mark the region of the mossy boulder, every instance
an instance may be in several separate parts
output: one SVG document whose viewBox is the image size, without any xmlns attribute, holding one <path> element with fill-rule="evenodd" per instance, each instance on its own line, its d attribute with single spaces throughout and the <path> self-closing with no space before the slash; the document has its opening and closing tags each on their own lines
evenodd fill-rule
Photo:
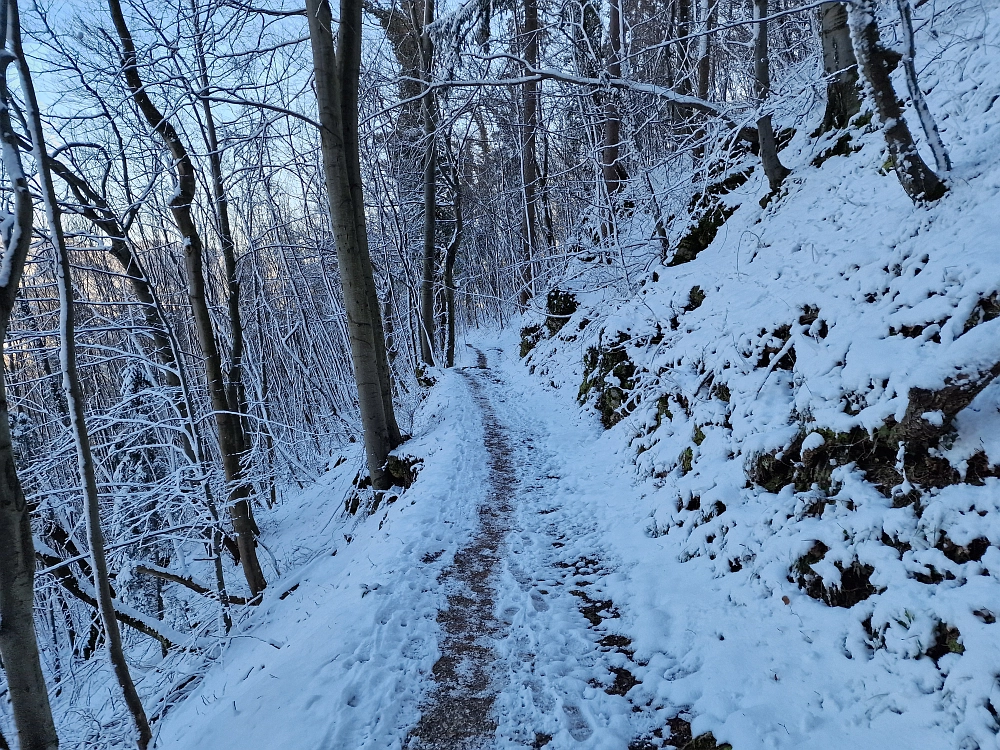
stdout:
<svg viewBox="0 0 1000 750">
<path fill-rule="evenodd" d="M 547 316 L 545 325 L 550 337 L 556 335 L 578 308 L 578 301 L 574 294 L 555 288 L 548 293 L 546 303 Z"/>
<path fill-rule="evenodd" d="M 398 455 L 390 455 L 387 460 L 386 465 L 386 470 L 393 479 L 395 484 L 405 489 L 410 487 L 416 479 L 417 474 L 422 467 L 423 460 L 410 455 L 396 456 Z"/>
<path fill-rule="evenodd" d="M 728 219 L 735 213 L 736 207 L 725 206 L 721 201 L 714 198 L 708 201 L 708 206 L 700 212 L 694 224 L 684 236 L 678 241 L 673 257 L 666 265 L 673 267 L 692 261 L 713 242 L 719 230 Z"/>
<path fill-rule="evenodd" d="M 859 426 L 843 433 L 823 428 L 802 429 L 787 447 L 780 450 L 756 455 L 747 467 L 748 480 L 775 494 L 791 483 L 797 491 L 807 491 L 815 485 L 825 491 L 832 491 L 832 474 L 836 468 L 852 464 L 865 473 L 866 479 L 873 484 L 886 496 L 890 496 L 892 489 L 902 483 L 903 477 L 897 468 L 898 441 L 891 421 L 870 433 Z M 910 478 L 932 479 L 931 473 L 913 461 L 914 474 L 906 474 Z M 945 459 L 936 459 L 935 464 Z"/>
<path fill-rule="evenodd" d="M 532 324 L 521 329 L 520 353 L 520 357 L 524 358 L 538 343 L 542 339 L 544 335 L 541 324 Z"/>
<path fill-rule="evenodd" d="M 594 404 L 601 415 L 601 422 L 605 429 L 609 429 L 618 423 L 629 411 L 629 394 L 634 386 L 635 365 L 629 359 L 624 345 L 630 338 L 625 334 L 620 332 L 614 345 L 599 345 L 588 349 L 584 357 L 584 375 L 578 396 L 579 402 L 584 403 L 596 394 Z"/>
</svg>

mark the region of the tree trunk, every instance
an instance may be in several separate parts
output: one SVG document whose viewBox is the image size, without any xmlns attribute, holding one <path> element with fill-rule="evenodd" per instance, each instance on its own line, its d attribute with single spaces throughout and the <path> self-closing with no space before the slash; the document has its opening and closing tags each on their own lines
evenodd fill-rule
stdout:
<svg viewBox="0 0 1000 750">
<path fill-rule="evenodd" d="M 435 337 L 434 300 L 434 283 L 436 267 L 436 197 L 437 149 L 433 97 L 430 87 L 432 73 L 433 45 L 428 27 L 433 20 L 434 0 L 423 0 L 424 14 L 420 27 L 421 71 L 423 83 L 423 96 L 421 105 L 425 145 L 423 168 L 423 196 L 424 206 L 422 268 L 420 291 L 420 338 L 421 360 L 425 365 L 434 366 L 433 355 Z"/>
<path fill-rule="evenodd" d="M 754 45 L 754 64 L 755 86 L 759 106 L 765 107 L 770 91 L 768 38 L 766 20 L 768 13 L 768 0 L 754 0 L 754 18 L 756 22 L 753 27 Z M 771 193 L 775 194 L 790 171 L 779 160 L 770 114 L 764 114 L 757 120 L 760 154 L 763 168 L 768 180 Z"/>
<path fill-rule="evenodd" d="M 935 159 L 937 170 L 942 173 L 951 171 L 951 160 L 918 82 L 914 59 L 915 55 L 915 44 L 911 10 L 909 0 L 896 0 L 901 19 L 904 45 L 901 61 L 912 103 Z"/>
<path fill-rule="evenodd" d="M 609 200 L 620 191 L 628 177 L 620 161 L 621 137 L 621 116 L 613 94 L 609 95 L 605 107 L 605 120 L 603 129 L 602 172 Z M 608 78 L 617 79 L 622 78 L 622 51 L 621 0 L 611 0 L 609 7 L 609 31 L 610 53 L 607 66 Z"/>
<path fill-rule="evenodd" d="M 523 123 L 521 135 L 521 161 L 523 200 L 523 210 L 521 224 L 521 256 L 522 270 L 520 282 L 519 304 L 522 308 L 526 307 L 533 294 L 534 273 L 533 268 L 536 254 L 538 169 L 536 151 L 536 144 L 538 121 L 538 81 L 530 80 L 523 84 Z M 527 66 L 532 69 L 537 68 L 539 56 L 538 39 L 539 29 L 537 0 L 524 0 L 524 31 L 525 43 L 524 56 Z"/>
<path fill-rule="evenodd" d="M 710 32 L 714 27 L 715 16 L 717 3 L 710 0 L 699 0 L 699 13 L 703 34 L 698 38 L 697 87 L 697 95 L 699 99 L 707 100 L 709 94 L 711 70 L 711 36 Z"/>
<path fill-rule="evenodd" d="M 820 31 L 824 70 L 827 80 L 827 103 L 821 131 L 845 128 L 851 118 L 860 111 L 861 102 L 857 64 L 852 44 L 846 4 L 839 2 L 823 3 L 820 9 Z"/>
<path fill-rule="evenodd" d="M 110 661 L 138 733 L 137 743 L 140 750 L 146 750 L 152 738 L 149 723 L 126 662 L 112 596 L 100 518 L 100 501 L 85 413 L 85 399 L 79 376 L 76 353 L 74 304 L 70 262 L 54 185 L 48 163 L 48 154 L 44 141 L 42 124 L 32 80 L 21 46 L 16 0 L 10 2 L 9 34 L 18 63 L 28 125 L 50 232 L 50 238 L 56 257 L 56 273 L 60 307 L 60 339 L 63 382 L 77 454 L 79 475 L 83 491 L 90 556 L 100 614 L 103 622 Z"/>
<path fill-rule="evenodd" d="M 312 49 L 321 134 L 321 149 L 350 338 L 352 361 L 358 392 L 368 466 L 374 489 L 387 489 L 393 482 L 384 467 L 389 453 L 397 443 L 391 434 L 390 423 L 394 423 L 390 399 L 387 407 L 383 394 L 384 372 L 380 372 L 379 345 L 384 356 L 384 334 L 378 307 L 372 308 L 373 274 L 367 251 L 366 227 L 363 221 L 363 205 L 357 207 L 349 173 L 349 151 L 357 152 L 357 102 L 360 68 L 361 0 L 341 0 L 338 38 L 339 50 L 334 49 L 331 11 L 328 0 L 307 0 L 307 13 Z M 360 233 L 365 233 L 365 245 L 361 241 Z"/>
<path fill-rule="evenodd" d="M 393 407 L 391 371 L 386 350 L 385 335 L 369 247 L 360 159 L 359 114 L 359 86 L 361 59 L 363 0 L 341 3 L 341 32 L 338 36 L 341 70 L 340 103 L 348 181 L 354 212 L 354 219 L 361 266 L 361 279 L 370 314 L 371 334 L 375 355 L 377 376 L 384 423 L 390 450 L 401 444 L 402 438 Z M 351 24 L 350 32 L 344 33 L 344 24 Z"/>
<path fill-rule="evenodd" d="M 202 241 L 191 211 L 196 185 L 194 167 L 186 148 L 174 127 L 160 112 L 148 95 L 139 76 L 136 50 L 118 0 L 107 0 L 122 47 L 122 67 L 125 80 L 136 104 L 150 126 L 164 142 L 174 161 L 177 185 L 170 207 L 176 226 L 183 240 L 187 275 L 188 295 L 198 339 L 203 356 L 207 385 L 217 428 L 225 475 L 229 486 L 229 513 L 237 539 L 241 563 L 252 596 L 256 596 L 266 585 L 256 552 L 256 527 L 250 513 L 249 498 L 252 490 L 244 479 L 241 457 L 247 447 L 239 415 L 231 412 L 221 358 L 206 295 Z"/>
<path fill-rule="evenodd" d="M 927 165 L 917 151 L 916 147 L 891 82 L 892 56 L 881 46 L 875 13 L 871 0 L 858 0 L 857 4 L 851 6 L 849 13 L 855 55 L 873 97 L 896 174 L 906 194 L 915 202 L 932 202 L 943 196 L 948 188 Z"/>
<path fill-rule="evenodd" d="M 463 210 L 460 179 L 456 168 L 454 184 L 454 228 L 453 235 L 445 253 L 444 276 L 446 319 L 446 362 L 448 367 L 454 367 L 455 363 L 456 333 L 456 311 L 454 269 L 463 234 Z"/>
<path fill-rule="evenodd" d="M 6 390 L 6 366 L 0 366 L 0 656 L 6 676 L 12 710 L 21 750 L 57 750 L 59 744 L 41 666 L 33 615 L 35 553 L 27 503 L 16 471 Z M 6 334 L 31 240 L 33 209 L 28 183 L 23 171 L 17 137 L 12 128 L 9 109 L 10 101 L 5 69 L 0 74 L 0 138 L 4 168 L 12 193 L 12 223 L 3 246 L 3 263 L 0 269 L 0 355 L 4 354 Z M 0 0 L 0 25 L 6 42 L 9 16 L 16 12 L 16 5 Z M 3 43 L 5 56 L 10 54 Z"/>
<path fill-rule="evenodd" d="M 237 267 L 235 247 L 229 214 L 229 206 L 222 169 L 222 155 L 209 95 L 209 80 L 197 0 L 192 0 L 192 14 L 196 57 L 199 81 L 202 91 L 201 99 L 212 181 L 212 187 L 215 211 L 225 268 L 227 285 L 227 303 L 232 344 L 231 348 L 227 384 L 227 392 L 231 410 L 245 418 L 247 410 L 242 361 L 245 349 L 244 334 L 240 308 L 241 291 Z"/>
<path fill-rule="evenodd" d="M 409 134 L 418 124 L 422 102 L 413 101 L 422 92 L 421 55 L 419 32 L 419 24 L 415 22 L 415 7 L 418 0 L 401 0 L 408 9 L 405 13 L 394 5 L 388 10 L 380 8 L 368 0 L 363 0 L 365 9 L 377 17 L 391 43 L 401 69 L 397 87 L 399 101 L 409 101 L 400 110 L 395 124 L 393 137 L 400 156 L 398 162 L 403 166 L 397 173 L 397 182 L 401 194 L 408 195 L 414 186 L 408 178 L 407 167 L 422 162 L 423 154 L 410 139 Z M 379 333 L 378 328 L 382 323 L 382 316 L 376 316 L 374 336 L 383 398 L 383 408 L 386 414 L 391 441 L 396 446 L 403 440 L 395 418 L 392 397 L 391 362 L 387 352 L 385 330 Z M 352 196 L 362 210 L 358 212 L 358 225 L 364 227 L 366 221 L 363 210 L 363 190 L 361 182 L 359 147 L 356 143 L 348 157 L 351 167 Z M 372 271 L 367 271 L 365 283 L 372 282 L 368 286 L 369 304 L 377 309 L 379 305 Z M 344 105 L 344 117 L 352 124 L 352 132 L 357 133 L 357 101 L 352 108 Z M 362 235 L 363 254 L 371 260 L 367 243 L 367 230 Z"/>
</svg>

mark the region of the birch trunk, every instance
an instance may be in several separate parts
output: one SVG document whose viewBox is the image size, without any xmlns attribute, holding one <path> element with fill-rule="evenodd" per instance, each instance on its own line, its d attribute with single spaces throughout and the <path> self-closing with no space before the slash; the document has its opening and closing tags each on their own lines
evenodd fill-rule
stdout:
<svg viewBox="0 0 1000 750">
<path fill-rule="evenodd" d="M 709 94 L 711 70 L 711 36 L 710 32 L 714 27 L 715 16 L 717 4 L 711 0 L 699 0 L 699 15 L 703 33 L 698 39 L 698 55 L 697 70 L 698 76 L 697 95 L 699 99 L 707 100 Z"/>
</svg>

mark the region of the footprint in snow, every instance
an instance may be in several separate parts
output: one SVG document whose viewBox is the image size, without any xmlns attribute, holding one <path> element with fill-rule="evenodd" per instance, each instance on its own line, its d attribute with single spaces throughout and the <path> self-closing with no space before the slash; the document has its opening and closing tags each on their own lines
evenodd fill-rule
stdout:
<svg viewBox="0 0 1000 750">
<path fill-rule="evenodd" d="M 592 730 L 583 715 L 579 707 L 571 704 L 563 704 L 563 710 L 567 718 L 569 734 L 577 741 L 583 741 L 589 738 L 592 734 Z"/>
</svg>

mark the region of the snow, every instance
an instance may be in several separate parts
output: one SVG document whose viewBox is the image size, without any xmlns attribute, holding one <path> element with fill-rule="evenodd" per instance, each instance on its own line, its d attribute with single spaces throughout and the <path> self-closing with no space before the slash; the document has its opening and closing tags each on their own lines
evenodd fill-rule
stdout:
<svg viewBox="0 0 1000 750">
<path fill-rule="evenodd" d="M 313 750 L 318 747 L 395 748 L 419 715 L 417 707 L 424 681 L 437 656 L 437 612 L 444 596 L 432 586 L 436 574 L 449 562 L 459 541 L 469 534 L 475 515 L 467 495 L 484 481 L 485 465 L 482 429 L 459 374 L 443 372 L 441 382 L 418 416 L 419 436 L 405 446 L 407 451 L 425 459 L 417 484 L 393 505 L 356 525 L 343 513 L 343 502 L 361 462 L 360 450 L 316 487 L 284 505 L 263 531 L 275 555 L 289 571 L 269 587 L 263 602 L 233 636 L 198 687 L 156 727 L 157 748 L 273 748 Z"/>
<path fill-rule="evenodd" d="M 809 139 L 818 111 L 775 126 L 795 125 L 797 133 L 780 157 L 793 171 L 782 194 L 760 209 L 768 188 L 760 169 L 723 200 L 736 210 L 710 247 L 683 266 L 650 266 L 637 292 L 608 282 L 610 271 L 581 261 L 568 275 L 581 306 L 561 330 L 520 361 L 516 331 L 481 331 L 469 341 L 486 353 L 491 369 L 439 370 L 402 452 L 422 460 L 417 482 L 390 505 L 364 518 L 345 515 L 344 504 L 363 459 L 357 445 L 317 486 L 289 499 L 264 521 L 263 537 L 282 572 L 216 650 L 191 656 L 154 728 L 158 749 L 402 748 L 431 692 L 442 636 L 437 617 L 447 598 L 439 576 L 477 525 L 477 506 L 490 495 L 483 418 L 468 385 L 475 377 L 509 439 L 521 480 L 497 586 L 497 616 L 505 627 L 494 643 L 496 748 L 524 748 L 624 750 L 636 739 L 665 736 L 676 716 L 738 750 L 842 750 L 849 747 L 996 748 L 1000 697 L 1000 479 L 948 484 L 906 504 L 909 478 L 887 497 L 852 463 L 831 467 L 829 487 L 765 489 L 748 480 L 748 471 L 765 454 L 802 459 L 852 430 L 872 433 L 906 414 L 909 392 L 984 372 L 1000 360 L 1000 320 L 981 320 L 979 302 L 1000 289 L 996 239 L 1000 234 L 1000 151 L 994 105 L 1000 95 L 1000 6 L 954 0 L 938 6 L 933 26 L 917 24 L 917 70 L 954 162 L 949 193 L 934 206 L 913 206 L 886 164 L 881 130 L 869 124 L 852 130 L 854 153 L 812 163 L 836 138 Z M 604 431 L 592 406 L 577 402 L 586 351 L 618 340 L 636 369 L 631 407 L 614 428 Z M 981 453 L 990 467 L 1000 462 L 1000 383 L 993 382 L 959 416 L 937 452 L 964 477 Z M 845 585 L 854 565 L 870 571 L 870 594 L 845 606 L 828 606 L 796 581 L 805 564 L 828 591 Z M 641 215 L 620 233 L 636 254 L 653 232 Z M 953 547 L 985 546 L 981 555 L 956 555 Z M 920 415 L 930 425 L 944 425 L 942 410 Z M 650 184 L 677 184 L 669 175 L 651 175 Z"/>
</svg>

